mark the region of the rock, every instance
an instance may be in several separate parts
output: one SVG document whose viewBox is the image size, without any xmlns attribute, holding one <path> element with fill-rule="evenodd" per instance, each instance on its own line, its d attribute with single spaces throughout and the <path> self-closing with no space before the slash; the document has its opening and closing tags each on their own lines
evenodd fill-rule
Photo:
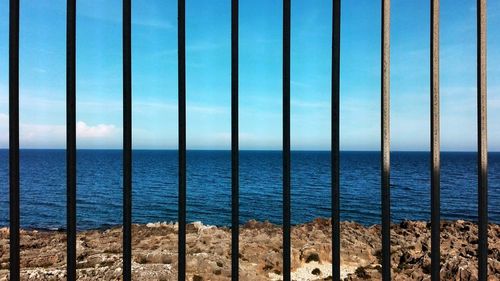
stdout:
<svg viewBox="0 0 500 281">
<path fill-rule="evenodd" d="M 203 281 L 204 280 L 203 277 L 202 277 L 198 275 L 194 275 L 193 277 L 193 281 Z"/>
<path fill-rule="evenodd" d="M 177 236 L 178 224 L 161 222 L 132 226 L 133 255 L 132 272 L 134 280 L 177 280 Z M 195 222 L 187 225 L 187 275 L 189 280 L 231 280 L 231 232 L 229 228 L 208 226 Z M 240 280 L 282 280 L 282 227 L 266 222 L 250 221 L 240 227 Z M 331 244 L 331 219 L 317 219 L 312 222 L 292 227 L 291 233 L 292 243 L 291 256 L 293 280 L 331 280 L 332 249 Z M 121 226 L 104 230 L 91 230 L 79 232 L 77 238 L 77 270 L 78 280 L 120 280 L 122 272 L 122 231 Z M 381 280 L 381 256 L 380 225 L 368 227 L 352 222 L 341 222 L 341 262 L 342 278 L 349 280 Z M 430 280 L 430 225 L 425 222 L 405 221 L 391 227 L 392 264 L 394 280 Z M 64 232 L 52 231 L 32 231 L 22 230 L 21 241 L 22 257 L 21 262 L 22 280 L 66 280 L 65 266 L 66 237 Z M 441 222 L 442 280 L 477 280 L 477 225 L 467 221 Z M 500 280 L 500 226 L 495 224 L 489 224 L 489 281 Z M 0 228 L 0 280 L 7 280 L 9 264 L 9 228 Z"/>
<path fill-rule="evenodd" d="M 305 262 L 308 263 L 314 261 L 320 262 L 319 254 L 318 254 L 314 252 L 308 254 Z"/>
</svg>

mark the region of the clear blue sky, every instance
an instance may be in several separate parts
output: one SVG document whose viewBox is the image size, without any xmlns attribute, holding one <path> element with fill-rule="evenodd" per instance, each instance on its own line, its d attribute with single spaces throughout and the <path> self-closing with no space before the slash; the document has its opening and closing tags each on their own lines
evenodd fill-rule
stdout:
<svg viewBox="0 0 500 281">
<path fill-rule="evenodd" d="M 65 0 L 21 0 L 20 68 L 21 100 L 21 146 L 27 148 L 65 148 Z M 122 119 L 121 0 L 80 0 L 77 9 L 77 111 L 79 148 L 120 148 Z M 177 1 L 152 0 L 133 3 L 133 142 L 135 148 L 177 148 Z M 230 0 L 187 0 L 187 79 L 188 149 L 230 149 Z M 240 0 L 240 145 L 242 149 L 281 149 L 281 30 L 282 1 L 260 0 Z M 380 0 L 343 1 L 341 64 L 341 148 L 345 150 L 379 150 L 380 140 Z M 329 0 L 292 0 L 292 149 L 330 149 L 331 4 Z M 392 0 L 391 97 L 391 118 L 392 150 L 429 150 L 429 1 L 413 0 Z M 476 150 L 476 59 L 475 0 L 441 0 L 441 50 L 442 150 Z M 500 31 L 500 1 L 488 1 L 488 54 L 489 150 L 500 150 Z M 0 147 L 8 147 L 8 0 L 0 0 Z"/>
</svg>

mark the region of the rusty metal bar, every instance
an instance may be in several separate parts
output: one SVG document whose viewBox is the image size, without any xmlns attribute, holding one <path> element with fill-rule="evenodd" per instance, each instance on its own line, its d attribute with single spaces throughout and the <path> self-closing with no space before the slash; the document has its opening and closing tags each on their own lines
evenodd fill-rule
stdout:
<svg viewBox="0 0 500 281">
<path fill-rule="evenodd" d="M 124 185 L 123 194 L 123 279 L 126 281 L 131 281 L 132 271 L 131 264 L 132 252 L 131 239 L 132 234 L 131 230 L 132 218 L 132 89 L 131 56 L 131 0 L 123 0 L 123 89 L 123 175 L 123 181 Z"/>
<path fill-rule="evenodd" d="M 332 274 L 333 280 L 340 280 L 340 144 L 340 59 L 341 5 L 341 0 L 333 0 L 332 25 L 332 96 L 331 100 L 332 104 L 331 117 L 332 130 L 331 135 L 331 154 L 332 168 L 331 172 L 332 188 L 332 260 Z"/>
<path fill-rule="evenodd" d="M 67 178 L 67 280 L 72 281 L 76 280 L 76 227 L 77 229 L 76 220 L 76 0 L 67 0 L 66 52 L 66 131 L 66 144 L 67 148 L 66 152 Z"/>
<path fill-rule="evenodd" d="M 10 230 L 10 258 L 9 262 L 10 272 L 10 280 L 20 280 L 20 212 L 19 207 L 20 184 L 19 145 L 19 17 L 20 5 L 19 0 L 10 0 L 9 11 L 9 184 Z"/>
<path fill-rule="evenodd" d="M 431 76 L 430 74 L 431 104 L 430 112 L 431 114 L 431 174 L 431 277 L 433 281 L 440 280 L 440 124 L 439 73 L 439 30 L 440 0 L 431 0 L 431 23 L 430 38 L 431 46 L 430 50 L 431 56 L 430 60 Z"/>
<path fill-rule="evenodd" d="M 478 245 L 478 276 L 480 281 L 487 280 L 488 270 L 488 179 L 488 160 L 487 156 L 488 151 L 487 142 L 487 65 L 486 38 L 487 34 L 486 30 L 487 0 L 478 0 L 477 3 L 477 112 L 478 162 L 478 236 L 479 240 Z"/>
<path fill-rule="evenodd" d="M 381 58 L 382 56 L 381 69 L 382 74 L 381 81 L 381 163 L 382 168 L 381 179 L 382 222 L 382 276 L 383 280 L 391 280 L 390 241 L 391 214 L 390 211 L 390 0 L 382 0 L 382 11 Z"/>
<path fill-rule="evenodd" d="M 291 170 L 290 147 L 290 47 L 291 25 L 291 0 L 283 0 L 283 84 L 283 281 L 291 281 L 291 238 L 290 234 L 291 230 L 291 196 L 290 192 Z"/>
<path fill-rule="evenodd" d="M 238 5 L 239 0 L 232 0 L 231 25 L 231 130 L 232 182 L 232 223 L 231 228 L 232 232 L 231 269 L 232 280 L 235 281 L 239 280 L 239 136 L 238 96 L 238 81 L 239 77 L 238 66 L 238 23 L 239 9 Z"/>
<path fill-rule="evenodd" d="M 186 75 L 185 54 L 186 50 L 185 43 L 185 0 L 178 0 L 178 123 L 178 130 L 179 146 L 178 150 L 179 156 L 179 172 L 178 217 L 179 224 L 178 233 L 178 280 L 182 281 L 186 280 Z"/>
</svg>

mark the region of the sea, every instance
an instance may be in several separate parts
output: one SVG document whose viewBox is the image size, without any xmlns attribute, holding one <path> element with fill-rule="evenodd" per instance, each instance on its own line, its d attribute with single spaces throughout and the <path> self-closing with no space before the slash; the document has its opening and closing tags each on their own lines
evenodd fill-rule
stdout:
<svg viewBox="0 0 500 281">
<path fill-rule="evenodd" d="M 66 150 L 21 149 L 20 154 L 21 183 L 20 211 L 21 227 L 27 229 L 64 229 L 66 225 Z M 79 230 L 105 228 L 122 224 L 122 152 L 118 150 L 77 150 L 77 226 Z M 174 150 L 133 150 L 133 223 L 164 222 L 176 222 L 178 213 L 178 153 Z M 187 155 L 187 221 L 200 221 L 207 225 L 229 226 L 231 222 L 231 151 L 212 151 L 188 150 Z M 282 153 L 278 151 L 240 151 L 240 224 L 250 220 L 267 221 L 278 224 L 282 224 Z M 346 152 L 341 152 L 340 190 L 341 220 L 370 225 L 381 223 L 380 152 Z M 318 217 L 331 217 L 331 170 L 330 153 L 326 151 L 293 151 L 291 155 L 291 217 L 293 225 L 308 222 Z M 391 152 L 391 220 L 396 223 L 405 220 L 430 220 L 430 152 Z M 477 154 L 473 152 L 441 152 L 441 215 L 443 220 L 464 220 L 477 221 Z M 500 224 L 500 153 L 489 153 L 489 221 Z M 8 150 L 0 150 L 0 227 L 9 226 L 9 189 Z"/>
</svg>

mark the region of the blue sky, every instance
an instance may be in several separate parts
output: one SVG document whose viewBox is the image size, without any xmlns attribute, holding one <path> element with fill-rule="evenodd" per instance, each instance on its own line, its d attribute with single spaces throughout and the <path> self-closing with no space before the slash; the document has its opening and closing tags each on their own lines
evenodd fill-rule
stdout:
<svg viewBox="0 0 500 281">
<path fill-rule="evenodd" d="M 65 0 L 21 0 L 20 70 L 21 104 L 21 146 L 27 148 L 65 148 Z M 77 9 L 77 92 L 78 148 L 121 148 L 122 127 L 121 0 L 80 0 Z M 133 142 L 135 148 L 160 148 L 175 149 L 177 145 L 177 1 L 137 1 L 133 2 Z M 230 0 L 187 0 L 187 146 L 192 149 L 230 149 Z M 242 149 L 281 149 L 281 27 L 282 1 L 258 0 L 240 0 L 240 145 Z M 292 123 L 292 148 L 321 150 L 330 148 L 331 2 L 326 0 L 292 0 L 292 63 L 291 67 Z M 380 139 L 380 0 L 343 1 L 341 60 L 341 148 L 345 150 L 379 150 Z M 429 150 L 429 1 L 411 0 L 392 0 L 391 91 L 391 147 L 395 150 Z M 442 150 L 476 150 L 475 0 L 441 0 L 441 68 Z M 488 79 L 489 149 L 500 151 L 500 114 L 500 1 L 488 1 Z M 0 0 L 0 147 L 8 147 L 8 0 Z"/>
</svg>

